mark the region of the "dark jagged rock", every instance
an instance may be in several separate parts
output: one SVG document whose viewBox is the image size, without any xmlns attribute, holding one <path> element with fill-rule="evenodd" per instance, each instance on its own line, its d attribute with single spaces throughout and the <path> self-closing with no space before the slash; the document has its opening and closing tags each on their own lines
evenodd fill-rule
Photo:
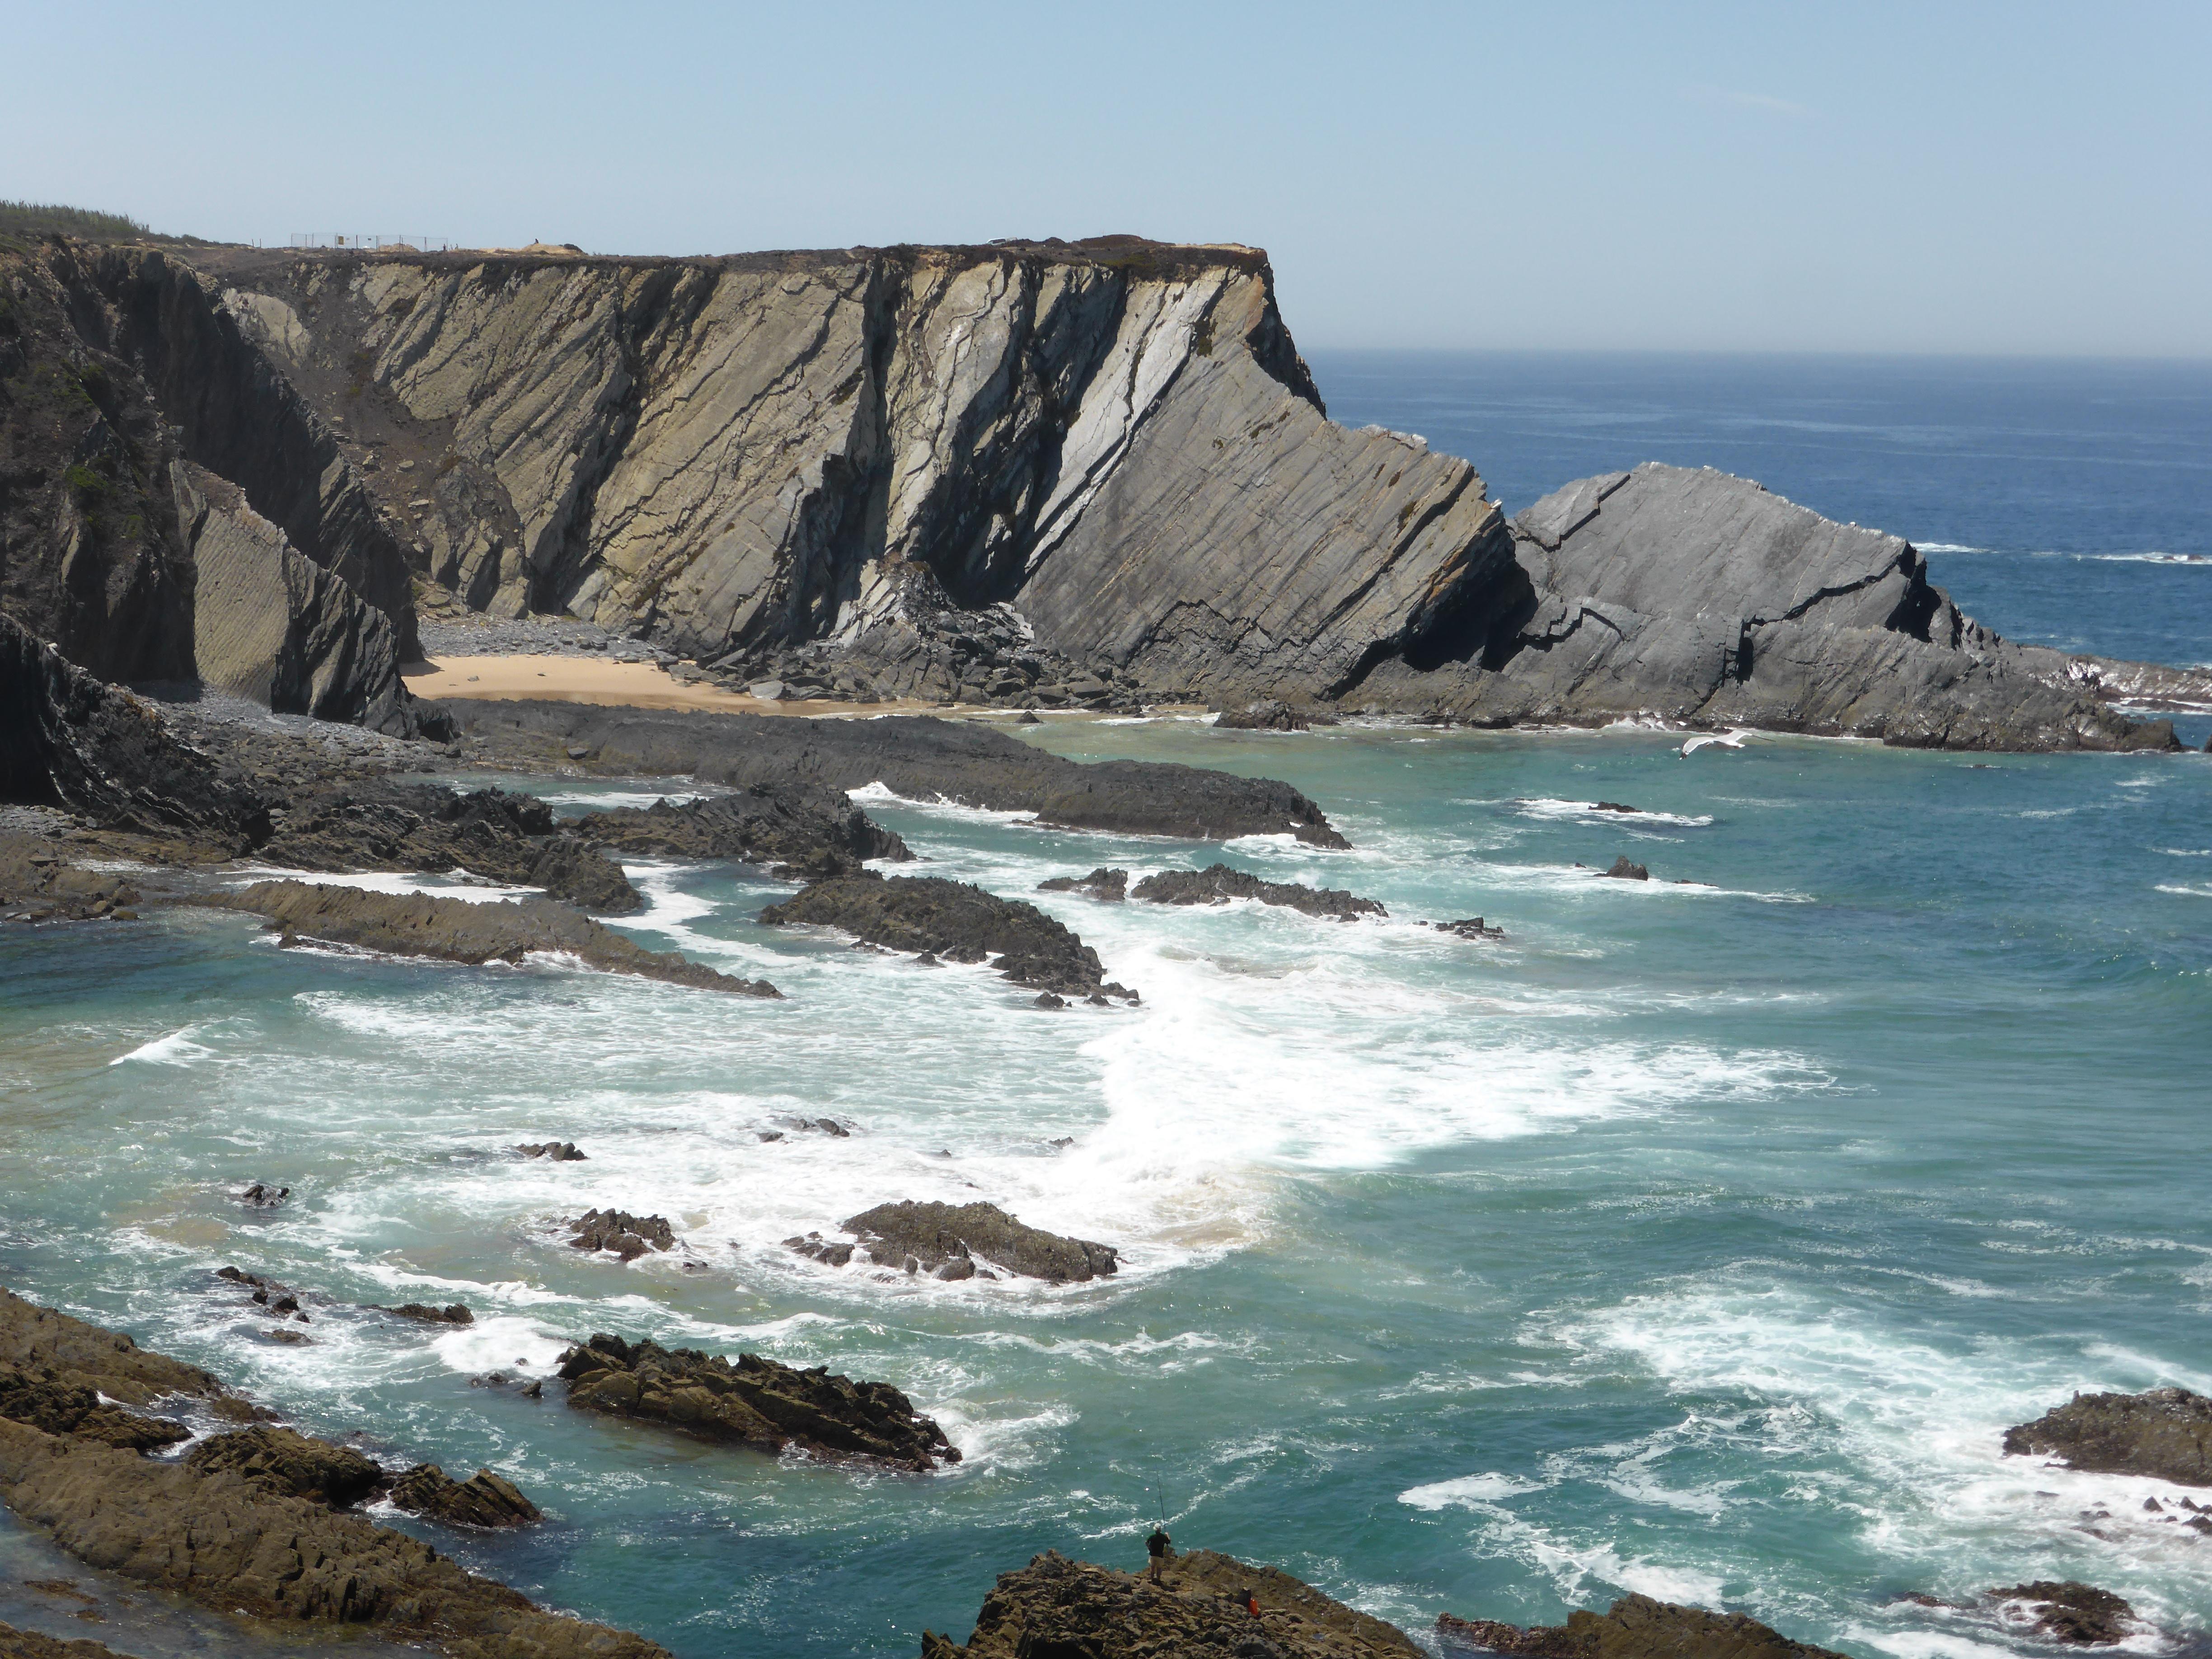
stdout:
<svg viewBox="0 0 2212 1659">
<path fill-rule="evenodd" d="M 1176 905 L 1218 904 L 1239 898 L 1253 898 L 1270 905 L 1291 908 L 1307 915 L 1351 921 L 1362 915 L 1388 916 L 1383 904 L 1340 890 L 1316 889 L 1299 884 L 1273 883 L 1218 863 L 1202 871 L 1160 872 L 1137 883 L 1133 896 L 1149 902 Z"/>
<path fill-rule="evenodd" d="M 441 873 L 458 868 L 507 883 L 536 887 L 587 909 L 626 915 L 641 908 L 643 902 L 617 865 L 574 835 L 557 832 L 550 808 L 536 798 L 490 788 L 461 793 L 432 784 L 378 782 L 309 796 L 291 805 L 260 857 L 282 866 L 319 872 L 386 870 Z"/>
<path fill-rule="evenodd" d="M 238 1195 L 238 1201 L 253 1208 L 275 1208 L 288 1201 L 292 1193 L 289 1186 L 280 1187 L 255 1182 Z"/>
<path fill-rule="evenodd" d="M 1642 809 L 1626 804 L 1607 801 L 1600 801 L 1594 804 L 1592 811 L 1626 814 L 1638 814 Z"/>
<path fill-rule="evenodd" d="M 667 1252 L 675 1248 L 676 1238 L 671 1224 L 660 1215 L 639 1217 L 623 1212 L 595 1208 L 568 1224 L 572 1228 L 571 1248 L 587 1252 L 611 1251 L 628 1263 L 651 1250 Z"/>
<path fill-rule="evenodd" d="M 1625 855 L 1619 855 L 1612 866 L 1603 872 L 1607 878 L 1644 881 L 1650 879 L 1647 866 L 1632 862 Z"/>
<path fill-rule="evenodd" d="M 224 1389 L 212 1373 L 138 1348 L 131 1337 L 46 1309 L 0 1288 L 0 1364 L 15 1368 L 47 1383 L 94 1391 L 125 1406 L 143 1407 L 170 1395 L 196 1399 L 217 1414 L 238 1421 L 251 1418 L 254 1408 Z"/>
<path fill-rule="evenodd" d="M 778 1453 L 793 1445 L 827 1456 L 924 1471 L 961 1456 L 933 1420 L 918 1414 L 904 1395 L 886 1382 L 854 1382 L 820 1367 L 799 1370 L 755 1355 L 740 1354 L 735 1363 L 692 1349 L 667 1350 L 648 1340 L 633 1344 L 602 1333 L 562 1354 L 559 1374 L 568 1382 L 568 1403 L 573 1407 L 665 1425 L 699 1437 Z"/>
<path fill-rule="evenodd" d="M 455 1325 L 469 1325 L 474 1322 L 473 1311 L 465 1304 L 457 1303 L 441 1307 L 411 1302 L 383 1310 L 396 1316 L 422 1322 Z"/>
<path fill-rule="evenodd" d="M 102 1402 L 97 1389 L 47 1380 L 16 1366 L 0 1364 L 0 1415 L 52 1434 L 74 1436 L 131 1450 L 146 1451 L 190 1439 L 191 1431 L 174 1422 L 149 1417 Z"/>
<path fill-rule="evenodd" d="M 1094 868 L 1087 876 L 1052 878 L 1040 883 L 1038 891 L 1081 891 L 1101 901 L 1119 902 L 1126 900 L 1128 878 L 1126 870 L 1103 867 Z"/>
<path fill-rule="evenodd" d="M 212 762 L 172 735 L 153 706 L 78 669 L 4 615 L 0 615 L 0 802 L 66 806 L 104 825 L 198 838 L 222 856 L 258 845 L 270 833 L 267 808 L 258 797 L 228 781 Z"/>
<path fill-rule="evenodd" d="M 587 1156 L 573 1142 L 548 1142 L 520 1145 L 516 1149 L 526 1157 L 532 1158 L 544 1157 L 554 1162 L 586 1161 Z"/>
<path fill-rule="evenodd" d="M 456 1482 L 436 1464 L 424 1463 L 406 1471 L 393 1480 L 388 1494 L 396 1507 L 450 1524 L 495 1529 L 529 1526 L 543 1520 L 542 1511 L 513 1485 L 487 1469 L 480 1469 L 466 1481 Z"/>
<path fill-rule="evenodd" d="M 1992 1589 L 1988 1594 L 2003 1602 L 2021 1603 L 2033 1617 L 2033 1631 L 2054 1641 L 2069 1645 L 2099 1645 L 2117 1643 L 2136 1632 L 2138 1620 L 2130 1604 L 2115 1594 L 2075 1581 L 2039 1581 L 2003 1589 Z"/>
<path fill-rule="evenodd" d="M 624 709 L 565 703 L 454 701 L 447 705 L 465 731 L 489 742 L 495 755 L 511 764 L 545 765 L 576 744 L 587 747 L 589 771 L 621 775 L 684 775 L 735 787 L 805 781 L 842 793 L 879 782 L 902 797 L 1034 813 L 1041 823 L 1069 828 L 1212 840 L 1285 832 L 1324 848 L 1347 846 L 1317 805 L 1288 784 L 1164 763 L 1127 761 L 1076 763 L 1032 747 L 1012 735 L 975 724 L 914 716 L 848 720 Z"/>
<path fill-rule="evenodd" d="M 649 808 L 621 808 L 587 814 L 571 827 L 593 844 L 626 854 L 739 860 L 771 865 L 779 873 L 829 875 L 855 872 L 868 860 L 908 860 L 913 856 L 898 836 L 878 825 L 840 792 L 811 783 L 796 781 L 757 785 L 677 806 L 663 799 Z"/>
<path fill-rule="evenodd" d="M 836 927 L 868 943 L 902 951 L 926 952 L 943 960 L 978 963 L 994 955 L 998 970 L 1017 984 L 1084 997 L 1102 989 L 1125 995 L 1118 986 L 1105 986 L 1099 958 L 1073 931 L 1026 902 L 1004 898 L 974 885 L 933 877 L 880 878 L 872 873 L 817 882 L 787 900 L 762 910 L 761 921 L 774 926 L 814 925 Z"/>
<path fill-rule="evenodd" d="M 1464 1620 L 1448 1613 L 1437 1620 L 1437 1633 L 1446 1648 L 1529 1656 L 1534 1659 L 1843 1659 L 1832 1651 L 1793 1640 L 1749 1618 L 1662 1602 L 1639 1594 L 1616 1601 L 1606 1614 L 1577 1609 L 1562 1626 L 1522 1627 L 1496 1621 Z"/>
<path fill-rule="evenodd" d="M 85 868 L 69 861 L 58 844 L 43 837 L 0 834 L 0 921 L 30 922 L 135 919 L 143 895 L 130 879 L 114 872 Z"/>
<path fill-rule="evenodd" d="M 1484 917 L 1474 917 L 1449 921 L 1438 921 L 1431 924 L 1437 930 L 1450 933 L 1461 938 L 1475 940 L 1504 937 L 1504 930 L 1500 927 L 1487 925 Z"/>
<path fill-rule="evenodd" d="M 848 1243 L 828 1240 L 817 1231 L 785 1239 L 784 1245 L 799 1254 L 832 1267 L 843 1267 L 850 1263 L 855 1247 Z M 919 1269 L 917 1263 L 907 1271 Z"/>
<path fill-rule="evenodd" d="M 266 1492 L 310 1499 L 333 1509 L 348 1509 L 385 1486 L 387 1477 L 380 1465 L 360 1453 L 282 1428 L 263 1425 L 203 1440 L 186 1455 L 185 1464 L 202 1474 L 234 1472 Z"/>
<path fill-rule="evenodd" d="M 1109 1246 L 1050 1233 L 1025 1224 L 997 1206 L 981 1201 L 963 1206 L 907 1200 L 878 1206 L 842 1222 L 843 1228 L 860 1238 L 873 1259 L 896 1266 L 911 1255 L 922 1270 L 945 1276 L 942 1269 L 978 1255 L 1008 1272 L 1054 1282 L 1083 1282 L 1118 1271 L 1118 1252 Z"/>
<path fill-rule="evenodd" d="M 1272 700 L 1260 700 L 1239 708 L 1223 711 L 1215 720 L 1216 729 L 1294 732 L 1310 730 L 1313 722 L 1307 714 L 1283 702 Z"/>
<path fill-rule="evenodd" d="M 2080 1394 L 2033 1422 L 2008 1429 L 2002 1441 L 2005 1454 L 2056 1456 L 2072 1468 L 2090 1472 L 2148 1475 L 2189 1486 L 2212 1486 L 2212 1399 L 2180 1388 L 2164 1388 L 2134 1395 L 2112 1393 Z"/>
<path fill-rule="evenodd" d="M 420 894 L 392 895 L 290 881 L 267 881 L 233 891 L 198 896 L 191 902 L 259 914 L 288 938 L 319 940 L 399 955 L 417 956 L 478 965 L 495 960 L 518 963 L 532 951 L 571 955 L 596 968 L 689 987 L 768 998 L 781 996 L 769 981 L 738 980 L 672 953 L 653 953 L 556 901 L 546 900 L 480 903 Z"/>
<path fill-rule="evenodd" d="M 1423 1650 L 1397 1628 L 1346 1606 L 1287 1574 L 1205 1550 L 1170 1558 L 1162 1566 L 1160 1582 L 1047 1553 L 1022 1570 L 1001 1575 L 986 1597 L 968 1643 L 957 1646 L 947 1637 L 924 1632 L 921 1659 L 1419 1659 Z M 1261 1605 L 1255 1618 L 1243 1599 L 1247 1593 Z"/>
</svg>

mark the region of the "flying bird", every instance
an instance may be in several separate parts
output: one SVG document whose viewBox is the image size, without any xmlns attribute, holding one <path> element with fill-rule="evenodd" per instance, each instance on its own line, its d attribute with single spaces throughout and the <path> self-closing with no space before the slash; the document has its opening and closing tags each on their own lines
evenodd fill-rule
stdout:
<svg viewBox="0 0 2212 1659">
<path fill-rule="evenodd" d="M 1716 744 L 1738 750 L 1743 747 L 1746 733 L 1740 730 L 1733 730 L 1724 734 L 1698 734 L 1687 738 L 1680 748 L 1679 757 L 1686 759 L 1697 750 L 1705 746 Z"/>
</svg>

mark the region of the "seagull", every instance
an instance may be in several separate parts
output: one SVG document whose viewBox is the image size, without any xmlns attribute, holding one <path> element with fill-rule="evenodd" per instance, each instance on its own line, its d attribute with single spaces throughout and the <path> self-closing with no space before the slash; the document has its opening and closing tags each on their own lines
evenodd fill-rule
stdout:
<svg viewBox="0 0 2212 1659">
<path fill-rule="evenodd" d="M 1716 744 L 1738 750 L 1743 747 L 1746 732 L 1741 730 L 1733 730 L 1724 734 L 1700 734 L 1687 738 L 1680 748 L 1679 757 L 1686 759 L 1697 750 L 1705 746 Z"/>
</svg>

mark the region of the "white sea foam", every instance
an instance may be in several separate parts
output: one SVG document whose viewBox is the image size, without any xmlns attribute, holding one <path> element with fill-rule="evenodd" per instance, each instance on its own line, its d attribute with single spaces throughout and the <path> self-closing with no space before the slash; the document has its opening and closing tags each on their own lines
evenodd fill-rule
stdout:
<svg viewBox="0 0 2212 1659">
<path fill-rule="evenodd" d="M 191 1039 L 198 1026 L 188 1026 L 147 1042 L 107 1062 L 112 1066 L 131 1062 L 186 1066 L 211 1057 L 216 1051 Z"/>
<path fill-rule="evenodd" d="M 234 871 L 227 884 L 240 888 L 267 879 L 290 879 L 312 886 L 343 888 L 394 895 L 425 894 L 475 903 L 489 903 L 544 896 L 538 889 L 502 884 L 460 869 L 443 874 L 378 872 L 337 873 L 301 871 L 271 866 L 252 866 Z"/>
<path fill-rule="evenodd" d="M 1411 1488 L 1399 1493 L 1399 1503 L 1432 1512 L 1451 1507 L 1472 1507 L 1493 1504 L 1510 1498 L 1543 1490 L 1543 1483 L 1506 1474 L 1493 1472 L 1459 1477 Z"/>
<path fill-rule="evenodd" d="M 1625 825 L 1650 824 L 1695 828 L 1711 826 L 1715 821 L 1710 814 L 1680 814 L 1640 809 L 1625 811 L 1601 808 L 1595 802 L 1541 798 L 1517 798 L 1507 803 L 1528 817 L 1554 821 L 1563 820 L 1591 823 L 1616 823 Z M 1468 801 L 1468 805 L 1492 805 L 1486 801 Z"/>
</svg>

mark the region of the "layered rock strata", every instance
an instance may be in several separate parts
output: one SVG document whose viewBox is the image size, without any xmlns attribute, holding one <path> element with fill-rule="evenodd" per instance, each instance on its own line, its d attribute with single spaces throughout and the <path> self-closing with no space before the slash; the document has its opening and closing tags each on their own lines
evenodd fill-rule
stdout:
<svg viewBox="0 0 2212 1659">
<path fill-rule="evenodd" d="M 2002 1443 L 2005 1454 L 2052 1456 L 2071 1468 L 2091 1472 L 2154 1476 L 2185 1485 L 2212 1487 L 2212 1399 L 2180 1388 L 2165 1388 L 2132 1395 L 2104 1392 L 2079 1395 L 2033 1422 L 2008 1429 Z"/>
<path fill-rule="evenodd" d="M 1027 1225 L 996 1206 L 981 1201 L 962 1206 L 905 1200 L 878 1206 L 846 1220 L 842 1226 L 861 1240 L 872 1260 L 902 1266 L 910 1258 L 915 1268 L 942 1279 L 963 1279 L 975 1275 L 976 1256 L 1009 1273 L 1054 1283 L 1085 1282 L 1118 1271 L 1118 1252 L 1110 1246 L 1059 1235 Z"/>
<path fill-rule="evenodd" d="M 573 957 L 594 968 L 694 988 L 767 998 L 781 995 L 769 981 L 736 979 L 674 954 L 652 952 L 568 907 L 550 900 L 480 903 L 420 894 L 393 895 L 291 881 L 264 881 L 240 890 L 198 896 L 193 902 L 258 914 L 289 939 L 315 940 L 398 955 L 425 957 L 473 965 L 495 961 L 518 963 L 531 951 Z"/>
<path fill-rule="evenodd" d="M 974 963 L 991 959 L 993 967 L 1015 983 L 1051 992 L 1085 997 L 1131 994 L 1118 984 L 1106 983 L 1097 954 L 1066 927 L 1024 901 L 1006 899 L 974 885 L 939 878 L 881 878 L 871 872 L 817 882 L 787 900 L 763 909 L 759 919 L 771 926 L 830 926 L 884 949 L 929 954 L 940 960 Z"/>
<path fill-rule="evenodd" d="M 680 714 L 550 702 L 455 702 L 446 705 L 467 732 L 485 741 L 493 757 L 517 766 L 573 766 L 597 775 L 695 777 L 704 782 L 743 787 L 797 780 L 842 793 L 879 784 L 904 798 L 1034 814 L 1040 823 L 1068 828 L 1204 840 L 1287 832 L 1306 843 L 1333 849 L 1347 846 L 1318 805 L 1287 784 L 1173 763 L 1130 761 L 1078 763 L 1036 749 L 1002 731 L 923 716 L 857 720 L 802 720 L 772 715 Z"/>
<path fill-rule="evenodd" d="M 876 824 L 842 793 L 799 780 L 778 784 L 761 783 L 678 805 L 663 799 L 647 808 L 617 808 L 587 813 L 568 827 L 594 846 L 624 854 L 737 860 L 770 865 L 780 875 L 830 875 L 856 871 L 868 860 L 909 860 L 913 856 L 898 836 Z"/>
<path fill-rule="evenodd" d="M 1364 915 L 1386 917 L 1389 912 L 1380 902 L 1358 896 L 1343 890 L 1318 889 L 1301 884 L 1270 882 L 1218 863 L 1200 871 L 1166 871 L 1144 878 L 1132 890 L 1132 896 L 1142 902 L 1177 906 L 1224 904 L 1233 899 L 1250 898 L 1268 905 L 1294 908 L 1305 915 L 1351 921 Z"/>
<path fill-rule="evenodd" d="M 1036 1659 L 1037 1656 L 1083 1655 L 1091 1659 L 1200 1659 L 1226 1655 L 1232 1659 L 1418 1659 L 1424 1650 L 1399 1629 L 1339 1602 L 1287 1574 L 1203 1550 L 1174 1557 L 1161 1568 L 1160 1581 L 1045 1553 L 1021 1570 L 1001 1575 L 984 1601 L 966 1644 L 925 1631 L 921 1659 Z M 1256 1600 L 1261 1612 L 1250 1613 L 1245 1596 Z"/>
<path fill-rule="evenodd" d="M 1790 1639 L 1746 1615 L 1718 1613 L 1633 1595 L 1618 1601 L 1602 1615 L 1583 1609 L 1572 1612 L 1564 1626 L 1522 1627 L 1492 1620 L 1469 1620 L 1445 1613 L 1437 1620 L 1437 1635 L 1447 1650 L 1532 1656 L 1534 1659 L 1844 1659 L 1839 1654 Z"/>
<path fill-rule="evenodd" d="M 818 1367 L 801 1370 L 749 1353 L 734 1361 L 690 1349 L 669 1350 L 650 1341 L 630 1342 L 601 1333 L 562 1355 L 559 1373 L 568 1382 L 571 1407 L 663 1425 L 705 1440 L 737 1443 L 774 1454 L 794 1447 L 826 1457 L 924 1472 L 961 1457 L 933 1420 L 915 1412 L 908 1397 L 889 1383 L 855 1382 Z"/>
<path fill-rule="evenodd" d="M 456 1481 L 435 1463 L 422 1463 L 406 1471 L 392 1482 L 388 1496 L 398 1508 L 448 1524 L 488 1529 L 507 1529 L 536 1524 L 543 1519 L 542 1510 L 511 1483 L 487 1469 L 480 1469 L 465 1481 Z"/>
</svg>

